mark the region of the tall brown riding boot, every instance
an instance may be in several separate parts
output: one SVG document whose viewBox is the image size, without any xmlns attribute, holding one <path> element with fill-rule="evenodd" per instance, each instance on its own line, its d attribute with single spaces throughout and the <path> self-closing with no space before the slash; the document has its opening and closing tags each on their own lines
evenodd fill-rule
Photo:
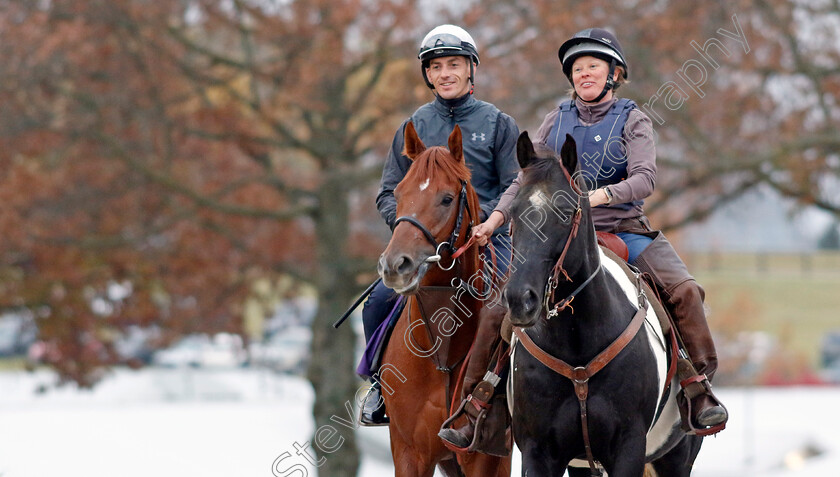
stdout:
<svg viewBox="0 0 840 477">
<path fill-rule="evenodd" d="M 509 455 L 510 448 L 506 434 L 507 409 L 494 409 L 493 402 L 504 401 L 505 397 L 497 395 L 496 390 L 500 382 L 500 376 L 487 370 L 501 346 L 506 347 L 506 343 L 501 343 L 500 329 L 505 310 L 499 305 L 492 309 L 484 308 L 480 316 L 479 326 L 473 344 L 463 383 L 462 395 L 466 396 L 451 417 L 444 422 L 438 435 L 450 449 L 458 451 L 468 450 L 503 456 Z M 456 425 L 460 427 L 448 427 Z"/>
<path fill-rule="evenodd" d="M 714 344 L 705 316 L 703 305 L 704 291 L 693 279 L 681 284 L 674 289 L 669 300 L 675 323 L 688 356 L 688 361 L 679 364 L 678 371 L 687 400 L 686 414 L 692 418 L 688 425 L 689 429 L 700 435 L 705 435 L 722 430 L 728 418 L 728 412 L 712 392 L 710 383 L 717 369 L 718 362 Z M 687 366 L 690 360 L 691 366 Z"/>
<path fill-rule="evenodd" d="M 678 372 L 683 392 L 678 398 L 683 419 L 683 426 L 687 431 L 699 435 L 713 434 L 723 429 L 728 418 L 726 409 L 713 393 L 710 382 L 717 368 L 717 354 L 706 319 L 703 302 L 706 293 L 688 272 L 687 268 L 663 234 L 657 233 L 653 241 L 637 258 L 634 265 L 652 277 L 663 299 L 663 304 L 671 316 L 684 347 L 681 358 L 678 362 Z"/>
</svg>

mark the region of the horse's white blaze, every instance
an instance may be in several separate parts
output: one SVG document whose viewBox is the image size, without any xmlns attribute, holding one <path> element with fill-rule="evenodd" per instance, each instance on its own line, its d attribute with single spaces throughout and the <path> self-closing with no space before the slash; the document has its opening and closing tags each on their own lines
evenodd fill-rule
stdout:
<svg viewBox="0 0 840 477">
<path fill-rule="evenodd" d="M 540 208 L 546 206 L 546 199 L 545 194 L 541 190 L 537 190 L 529 197 L 529 201 L 532 205 L 532 206 Z"/>
<path fill-rule="evenodd" d="M 419 186 L 419 190 L 422 191 L 426 190 L 428 187 L 430 183 L 430 178 L 428 178 Z"/>
<path fill-rule="evenodd" d="M 647 436 L 647 445 L 646 454 L 650 455 L 665 444 L 674 425 L 679 423 L 679 412 L 676 403 L 675 390 L 679 389 L 679 385 L 675 378 L 669 390 L 670 394 L 668 401 L 659 418 L 652 423 Z M 667 345 L 657 316 L 653 306 L 648 306 L 644 329 L 648 335 L 652 355 L 655 359 L 658 373 L 658 387 L 660 394 L 664 387 L 667 376 Z M 629 299 L 634 305 L 638 304 L 636 285 L 626 275 L 619 264 L 612 260 L 599 250 L 602 264 L 618 283 Z M 657 399 L 657 405 L 662 400 Z M 655 297 L 647 297 L 652 300 Z"/>
</svg>

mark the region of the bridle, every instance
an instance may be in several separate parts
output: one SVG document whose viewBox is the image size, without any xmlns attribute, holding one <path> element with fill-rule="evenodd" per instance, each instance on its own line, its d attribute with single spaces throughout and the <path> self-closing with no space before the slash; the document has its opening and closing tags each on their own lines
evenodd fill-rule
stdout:
<svg viewBox="0 0 840 477">
<path fill-rule="evenodd" d="M 457 250 L 455 244 L 459 238 L 465 211 L 471 222 L 472 218 L 472 213 L 467 202 L 467 196 L 466 181 L 462 180 L 459 198 L 459 207 L 455 225 L 449 239 L 445 241 L 438 243 L 433 235 L 428 228 L 415 218 L 411 216 L 403 216 L 396 219 L 394 223 L 395 228 L 400 222 L 406 222 L 415 226 L 421 231 L 426 239 L 435 248 L 435 254 L 429 257 L 424 261 L 429 262 L 437 263 L 442 270 L 450 270 L 454 267 L 456 260 L 474 241 L 472 238 Z M 440 263 L 442 250 L 450 253 L 452 258 L 452 264 L 447 267 L 442 266 Z"/>
<path fill-rule="evenodd" d="M 577 186 L 572 177 L 565 167 L 561 167 L 564 173 L 577 197 L 577 203 L 573 216 L 571 229 L 561 253 L 550 274 L 545 287 L 543 302 L 544 307 L 546 311 L 546 319 L 550 319 L 558 315 L 565 308 L 570 306 L 576 295 L 586 287 L 595 277 L 602 270 L 600 266 L 579 286 L 569 295 L 565 298 L 559 301 L 554 301 L 554 293 L 560 281 L 560 274 L 562 273 L 566 281 L 573 281 L 563 267 L 564 261 L 572 241 L 577 235 L 579 229 L 582 216 L 582 210 L 581 201 L 583 193 Z M 551 306 L 551 302 L 554 302 L 554 307 Z"/>
</svg>

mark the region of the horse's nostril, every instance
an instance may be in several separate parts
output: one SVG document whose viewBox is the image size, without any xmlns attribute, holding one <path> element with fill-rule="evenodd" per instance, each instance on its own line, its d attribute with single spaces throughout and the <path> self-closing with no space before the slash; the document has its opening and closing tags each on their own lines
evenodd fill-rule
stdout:
<svg viewBox="0 0 840 477">
<path fill-rule="evenodd" d="M 527 313 L 533 313 L 535 309 L 539 306 L 539 297 L 536 292 L 532 289 L 528 287 L 523 294 L 523 307 Z"/>
<path fill-rule="evenodd" d="M 406 274 L 411 272 L 414 268 L 414 263 L 412 259 L 405 254 L 397 259 L 396 264 L 394 268 L 399 274 Z"/>
<path fill-rule="evenodd" d="M 532 287 L 526 287 L 515 291 L 510 289 L 506 290 L 506 296 L 511 314 L 511 321 L 516 325 L 523 325 L 527 323 L 531 323 L 539 313 L 539 309 L 541 304 L 540 297 Z"/>
</svg>

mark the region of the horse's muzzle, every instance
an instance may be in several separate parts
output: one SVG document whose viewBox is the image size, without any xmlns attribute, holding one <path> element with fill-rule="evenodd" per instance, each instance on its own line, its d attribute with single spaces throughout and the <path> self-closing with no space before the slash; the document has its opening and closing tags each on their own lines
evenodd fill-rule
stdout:
<svg viewBox="0 0 840 477">
<path fill-rule="evenodd" d="M 428 267 L 428 263 L 421 261 L 415 259 L 406 254 L 396 254 L 392 257 L 387 256 L 384 252 L 380 257 L 377 266 L 377 270 L 385 285 L 400 294 L 410 294 L 415 292 L 419 286 L 420 281 Z"/>
<path fill-rule="evenodd" d="M 540 296 L 533 288 L 526 286 L 521 288 L 513 287 L 509 284 L 504 293 L 510 313 L 510 321 L 512 325 L 517 326 L 526 327 L 533 326 L 539 318 L 541 313 L 541 301 Z"/>
</svg>

